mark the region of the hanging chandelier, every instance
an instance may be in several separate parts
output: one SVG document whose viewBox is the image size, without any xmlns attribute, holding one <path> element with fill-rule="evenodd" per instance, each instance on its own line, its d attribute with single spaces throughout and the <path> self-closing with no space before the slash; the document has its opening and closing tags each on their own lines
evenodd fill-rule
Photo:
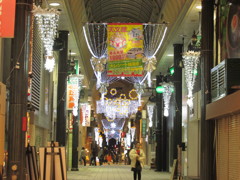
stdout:
<svg viewBox="0 0 240 180">
<path fill-rule="evenodd" d="M 33 7 L 33 11 L 32 12 L 36 19 L 39 28 L 40 36 L 41 34 L 41 39 L 43 43 L 45 52 L 45 59 L 46 61 L 44 66 L 47 71 L 52 72 L 54 68 L 55 64 L 55 60 L 53 56 L 53 49 L 54 41 L 57 31 L 58 24 L 60 12 L 56 9 L 52 8 L 48 9 L 43 9 L 39 6 L 34 5 Z"/>
<path fill-rule="evenodd" d="M 188 98 L 187 103 L 190 109 L 194 108 L 193 107 L 193 90 L 196 78 L 197 73 L 197 69 L 200 59 L 200 52 L 189 51 L 183 54 L 183 61 L 185 72 L 185 79 L 188 91 Z"/>
<path fill-rule="evenodd" d="M 171 96 L 174 90 L 174 87 L 172 83 L 170 82 L 168 83 L 162 83 L 163 88 L 164 88 L 163 92 L 164 108 L 164 116 L 168 117 L 169 115 L 169 107 Z"/>
<path fill-rule="evenodd" d="M 153 123 L 152 121 L 154 109 L 155 107 L 155 103 L 147 103 L 147 109 L 149 121 L 149 127 L 152 127 Z"/>
</svg>

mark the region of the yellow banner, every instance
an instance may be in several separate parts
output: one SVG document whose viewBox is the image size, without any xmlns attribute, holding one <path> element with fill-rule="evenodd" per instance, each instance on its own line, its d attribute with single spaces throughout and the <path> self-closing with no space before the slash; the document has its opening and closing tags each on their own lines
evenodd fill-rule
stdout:
<svg viewBox="0 0 240 180">
<path fill-rule="evenodd" d="M 143 25 L 135 23 L 109 23 L 108 26 L 108 76 L 143 76 L 143 67 L 142 63 L 143 53 Z"/>
</svg>

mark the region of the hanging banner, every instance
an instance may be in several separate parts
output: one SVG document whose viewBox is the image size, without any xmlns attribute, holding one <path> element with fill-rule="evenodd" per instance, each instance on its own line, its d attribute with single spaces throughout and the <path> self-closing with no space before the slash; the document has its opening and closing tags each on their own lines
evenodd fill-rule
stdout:
<svg viewBox="0 0 240 180">
<path fill-rule="evenodd" d="M 76 116 L 78 115 L 79 101 L 80 95 L 80 91 L 82 83 L 82 81 L 84 77 L 83 75 L 70 75 L 68 79 L 67 86 L 67 105 L 66 109 L 69 110 L 73 110 L 73 115 Z"/>
<path fill-rule="evenodd" d="M 136 76 L 143 76 L 143 65 L 142 61 L 143 55 L 143 25 L 138 23 L 109 23 L 107 28 L 108 34 L 107 33 L 108 38 L 107 43 L 108 41 L 108 70 L 107 72 L 108 76 L 123 76 L 127 77 Z"/>
<path fill-rule="evenodd" d="M 14 36 L 14 32 L 15 16 L 16 0 L 0 0 L 0 37 L 3 38 L 13 38 Z"/>
<path fill-rule="evenodd" d="M 82 122 L 82 126 L 86 126 L 89 127 L 90 125 L 91 110 L 91 106 L 88 104 L 81 104 L 81 108 L 80 112 L 81 112 L 80 118 L 83 118 L 79 120 L 81 121 L 79 122 Z"/>
</svg>

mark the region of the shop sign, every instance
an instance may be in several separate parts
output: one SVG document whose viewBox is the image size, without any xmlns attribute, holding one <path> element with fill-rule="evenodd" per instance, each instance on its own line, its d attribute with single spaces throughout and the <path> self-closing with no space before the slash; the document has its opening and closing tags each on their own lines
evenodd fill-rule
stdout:
<svg viewBox="0 0 240 180">
<path fill-rule="evenodd" d="M 109 23 L 107 28 L 108 32 L 108 43 L 107 41 L 108 49 L 108 76 L 124 76 L 128 77 L 133 76 L 143 76 L 143 65 L 142 60 L 144 52 L 143 51 L 143 25 L 138 23 Z"/>
<path fill-rule="evenodd" d="M 16 0 L 0 0 L 0 37 L 3 38 L 13 38 L 14 36 L 14 32 L 15 18 Z"/>
<path fill-rule="evenodd" d="M 80 117 L 83 119 L 79 120 L 82 122 L 82 126 L 85 126 L 89 127 L 90 125 L 91 115 L 90 117 L 91 113 L 91 106 L 88 104 L 81 104 L 81 113 L 82 113 Z"/>
<path fill-rule="evenodd" d="M 146 136 L 147 120 L 146 119 L 142 119 L 142 138 L 145 138 Z"/>
</svg>

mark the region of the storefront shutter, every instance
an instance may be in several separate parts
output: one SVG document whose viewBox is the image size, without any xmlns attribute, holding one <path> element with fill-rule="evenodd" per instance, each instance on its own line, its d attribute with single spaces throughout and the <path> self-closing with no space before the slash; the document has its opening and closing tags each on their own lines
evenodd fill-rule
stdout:
<svg viewBox="0 0 240 180">
<path fill-rule="evenodd" d="M 32 103 L 33 107 L 37 110 L 39 110 L 40 102 L 40 93 L 41 71 L 41 66 L 43 54 L 42 42 L 40 36 L 40 34 L 38 30 L 38 27 L 35 20 L 34 24 L 33 33 L 33 52 L 32 71 L 33 76 L 32 81 Z"/>
</svg>

